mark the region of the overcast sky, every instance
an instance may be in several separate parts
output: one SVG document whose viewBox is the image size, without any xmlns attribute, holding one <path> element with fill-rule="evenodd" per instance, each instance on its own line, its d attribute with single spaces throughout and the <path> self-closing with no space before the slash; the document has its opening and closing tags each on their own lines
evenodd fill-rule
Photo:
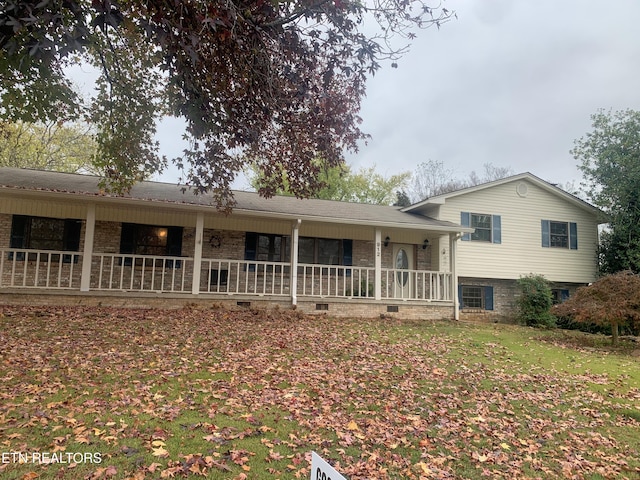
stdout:
<svg viewBox="0 0 640 480">
<path fill-rule="evenodd" d="M 473 170 L 482 174 L 484 163 L 510 168 L 516 173 L 528 171 L 546 180 L 563 184 L 581 178 L 576 161 L 569 152 L 575 139 L 582 137 L 591 129 L 590 115 L 599 110 L 640 109 L 640 0 L 446 0 L 444 5 L 459 17 L 438 29 L 432 28 L 420 32 L 409 53 L 398 62 L 400 68 L 392 69 L 388 64 L 370 80 L 361 113 L 363 120 L 362 129 L 372 137 L 359 153 L 348 157 L 348 162 L 354 169 L 376 165 L 377 172 L 387 175 L 414 170 L 417 165 L 428 160 L 441 161 L 460 178 L 465 178 Z M 163 149 L 168 156 L 179 154 L 178 142 L 163 140 Z M 176 181 L 176 175 L 169 171 L 161 180 Z M 166 137 L 161 130 L 160 138 L 176 138 L 175 133 Z M 163 129 L 175 128 L 171 121 Z"/>
</svg>

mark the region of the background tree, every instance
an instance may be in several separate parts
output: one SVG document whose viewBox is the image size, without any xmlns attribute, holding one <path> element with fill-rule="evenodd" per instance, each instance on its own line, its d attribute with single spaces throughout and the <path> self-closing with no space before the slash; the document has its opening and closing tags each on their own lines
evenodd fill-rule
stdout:
<svg viewBox="0 0 640 480">
<path fill-rule="evenodd" d="M 410 206 L 412 203 L 408 195 L 404 189 L 402 190 L 398 190 L 396 193 L 397 198 L 393 205 L 395 206 L 406 207 Z"/>
<path fill-rule="evenodd" d="M 87 126 L 75 123 L 64 125 L 51 122 L 47 124 L 34 124 L 22 122 L 12 122 L 0 121 L 0 166 L 72 172 L 91 171 L 92 166 L 91 162 L 96 152 L 96 143 Z"/>
<path fill-rule="evenodd" d="M 410 196 L 412 202 L 416 203 L 430 197 L 497 180 L 513 175 L 513 170 L 509 167 L 497 167 L 490 163 L 483 164 L 484 171 L 482 175 L 477 174 L 475 170 L 470 173 L 467 179 L 459 179 L 455 178 L 453 169 L 446 167 L 443 161 L 439 161 L 429 160 L 418 165 L 411 181 Z"/>
<path fill-rule="evenodd" d="M 375 166 L 361 169 L 354 174 L 349 166 L 343 165 L 320 169 L 318 179 L 321 183 L 321 188 L 312 196 L 315 198 L 360 203 L 384 205 L 391 205 L 398 200 L 397 191 L 406 187 L 407 182 L 410 177 L 410 173 L 406 172 L 388 177 L 383 176 L 375 171 Z M 263 177 L 258 169 L 255 168 L 249 172 L 249 180 L 251 187 L 258 191 L 262 188 Z M 275 193 L 285 195 L 294 195 L 289 189 L 286 177 L 283 181 L 284 188 Z M 322 163 L 317 160 L 313 163 Z"/>
<path fill-rule="evenodd" d="M 188 149 L 174 162 L 185 171 L 184 182 L 197 192 L 212 191 L 220 205 L 230 205 L 230 184 L 247 163 L 255 164 L 264 177 L 259 192 L 268 197 L 284 187 L 297 196 L 312 196 L 323 184 L 317 179 L 321 169 L 313 160 L 322 157 L 328 168 L 342 165 L 345 151 L 357 152 L 358 142 L 367 137 L 359 130 L 359 111 L 367 77 L 378 70 L 383 60 L 395 61 L 407 48 L 395 41 L 412 39 L 416 30 L 447 21 L 453 14 L 444 8 L 432 8 L 421 0 L 328 1 L 324 0 L 275 2 L 259 0 L 223 1 L 64 0 L 5 0 L 0 11 L 0 115 L 6 119 L 31 121 L 64 120 L 85 113 L 95 125 L 98 150 L 97 161 L 111 186 L 123 188 L 164 168 L 168 160 L 160 156 L 154 137 L 157 119 L 169 113 L 185 119 Z M 65 67 L 78 62 L 88 62 L 100 70 L 96 94 L 87 105 L 72 87 Z"/>
<path fill-rule="evenodd" d="M 589 200 L 606 212 L 609 224 L 607 229 L 601 234 L 600 257 L 600 265 L 602 273 L 613 273 L 625 270 L 640 272 L 640 112 L 629 110 L 614 112 L 605 112 L 601 110 L 592 116 L 593 130 L 577 141 L 571 153 L 581 162 L 580 168 L 584 175 L 583 187 Z"/>
<path fill-rule="evenodd" d="M 558 316 L 568 317 L 577 322 L 591 323 L 610 326 L 612 335 L 612 341 L 614 345 L 618 344 L 619 327 L 627 323 L 634 324 L 640 327 L 640 276 L 628 271 L 602 277 L 592 284 L 578 289 L 576 293 L 564 302 L 553 307 L 553 313 Z"/>
</svg>

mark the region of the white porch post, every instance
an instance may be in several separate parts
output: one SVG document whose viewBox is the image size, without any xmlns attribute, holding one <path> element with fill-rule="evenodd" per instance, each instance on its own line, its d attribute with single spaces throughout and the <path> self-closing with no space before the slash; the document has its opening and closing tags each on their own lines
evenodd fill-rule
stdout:
<svg viewBox="0 0 640 480">
<path fill-rule="evenodd" d="M 201 271 L 204 223 L 204 214 L 200 211 L 197 215 L 196 222 L 195 242 L 194 251 L 193 271 L 192 280 L 192 295 L 198 295 L 200 289 Z"/>
<path fill-rule="evenodd" d="M 375 269 L 374 280 L 374 294 L 375 300 L 381 300 L 382 288 L 381 282 L 382 278 L 381 267 L 382 262 L 381 257 L 382 242 L 381 239 L 381 232 L 380 228 L 375 230 L 374 255 L 375 262 L 374 265 Z"/>
<path fill-rule="evenodd" d="M 80 291 L 90 291 L 91 271 L 94 241 L 96 213 L 95 204 L 89 204 L 87 208 L 85 227 L 84 245 L 83 254 L 81 280 Z"/>
<path fill-rule="evenodd" d="M 450 269 L 452 276 L 452 292 L 454 303 L 454 319 L 459 321 L 459 308 L 458 287 L 458 283 L 456 263 L 456 255 L 457 241 L 460 235 L 456 234 L 449 234 L 450 242 Z"/>
<path fill-rule="evenodd" d="M 299 227 L 301 223 L 301 219 L 297 219 L 292 225 L 290 253 L 290 293 L 292 306 L 297 306 L 297 286 L 298 256 L 299 234 Z"/>
</svg>

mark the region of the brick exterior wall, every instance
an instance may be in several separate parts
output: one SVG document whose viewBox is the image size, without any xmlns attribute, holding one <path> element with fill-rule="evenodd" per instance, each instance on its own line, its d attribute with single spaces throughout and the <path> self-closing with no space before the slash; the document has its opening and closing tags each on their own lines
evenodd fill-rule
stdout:
<svg viewBox="0 0 640 480">
<path fill-rule="evenodd" d="M 517 301 L 521 293 L 516 280 L 506 279 L 488 279 L 459 277 L 458 281 L 459 285 L 480 286 L 493 286 L 493 292 L 494 310 L 464 309 L 460 310 L 460 318 L 464 320 L 485 321 L 502 321 L 511 323 L 516 321 L 517 309 Z M 582 284 L 562 283 L 552 283 L 551 287 L 554 289 L 564 289 L 569 290 L 569 294 L 573 295 Z"/>
</svg>

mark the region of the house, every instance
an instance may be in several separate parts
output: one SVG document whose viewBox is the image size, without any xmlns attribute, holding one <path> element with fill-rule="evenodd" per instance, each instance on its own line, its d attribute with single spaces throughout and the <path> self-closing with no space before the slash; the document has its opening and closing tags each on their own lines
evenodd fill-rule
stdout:
<svg viewBox="0 0 640 480">
<path fill-rule="evenodd" d="M 405 208 L 278 196 L 267 200 L 251 192 L 235 192 L 236 206 L 229 216 L 219 212 L 209 195 L 196 195 L 173 184 L 145 182 L 135 185 L 127 195 L 110 195 L 100 190 L 98 177 L 0 167 L 0 302 L 70 302 L 118 305 L 180 305 L 197 301 L 248 306 L 273 305 L 335 315 L 397 315 L 406 318 L 451 318 L 511 314 L 517 297 L 516 279 L 531 273 L 542 274 L 554 284 L 554 293 L 560 301 L 579 286 L 595 281 L 599 209 L 528 173 L 437 196 Z"/>
<path fill-rule="evenodd" d="M 474 233 L 465 233 L 457 245 L 456 273 L 458 278 L 458 294 L 462 316 L 510 315 L 514 310 L 518 294 L 517 279 L 528 274 L 541 274 L 551 282 L 555 301 L 560 302 L 570 295 L 579 287 L 595 281 L 597 273 L 598 226 L 603 212 L 588 203 L 529 173 L 524 173 L 496 181 L 432 197 L 404 209 L 405 213 L 419 214 L 443 221 L 456 222 L 474 229 Z M 451 246 L 443 237 L 433 245 L 432 268 L 441 269 L 449 260 Z"/>
<path fill-rule="evenodd" d="M 461 234 L 474 232 L 457 221 L 441 220 L 400 208 L 288 197 L 263 198 L 254 193 L 235 192 L 236 205 L 230 216 L 219 213 L 210 196 L 196 195 L 173 184 L 145 182 L 135 185 L 127 195 L 117 196 L 100 191 L 98 177 L 82 175 L 7 168 L 0 168 L 0 302 L 175 306 L 193 302 L 247 306 L 276 305 L 287 308 L 293 306 L 305 312 L 327 312 L 333 315 L 398 315 L 408 318 L 451 318 L 457 315 L 455 246 Z M 439 250 L 448 241 L 449 260 L 440 259 Z"/>
</svg>

